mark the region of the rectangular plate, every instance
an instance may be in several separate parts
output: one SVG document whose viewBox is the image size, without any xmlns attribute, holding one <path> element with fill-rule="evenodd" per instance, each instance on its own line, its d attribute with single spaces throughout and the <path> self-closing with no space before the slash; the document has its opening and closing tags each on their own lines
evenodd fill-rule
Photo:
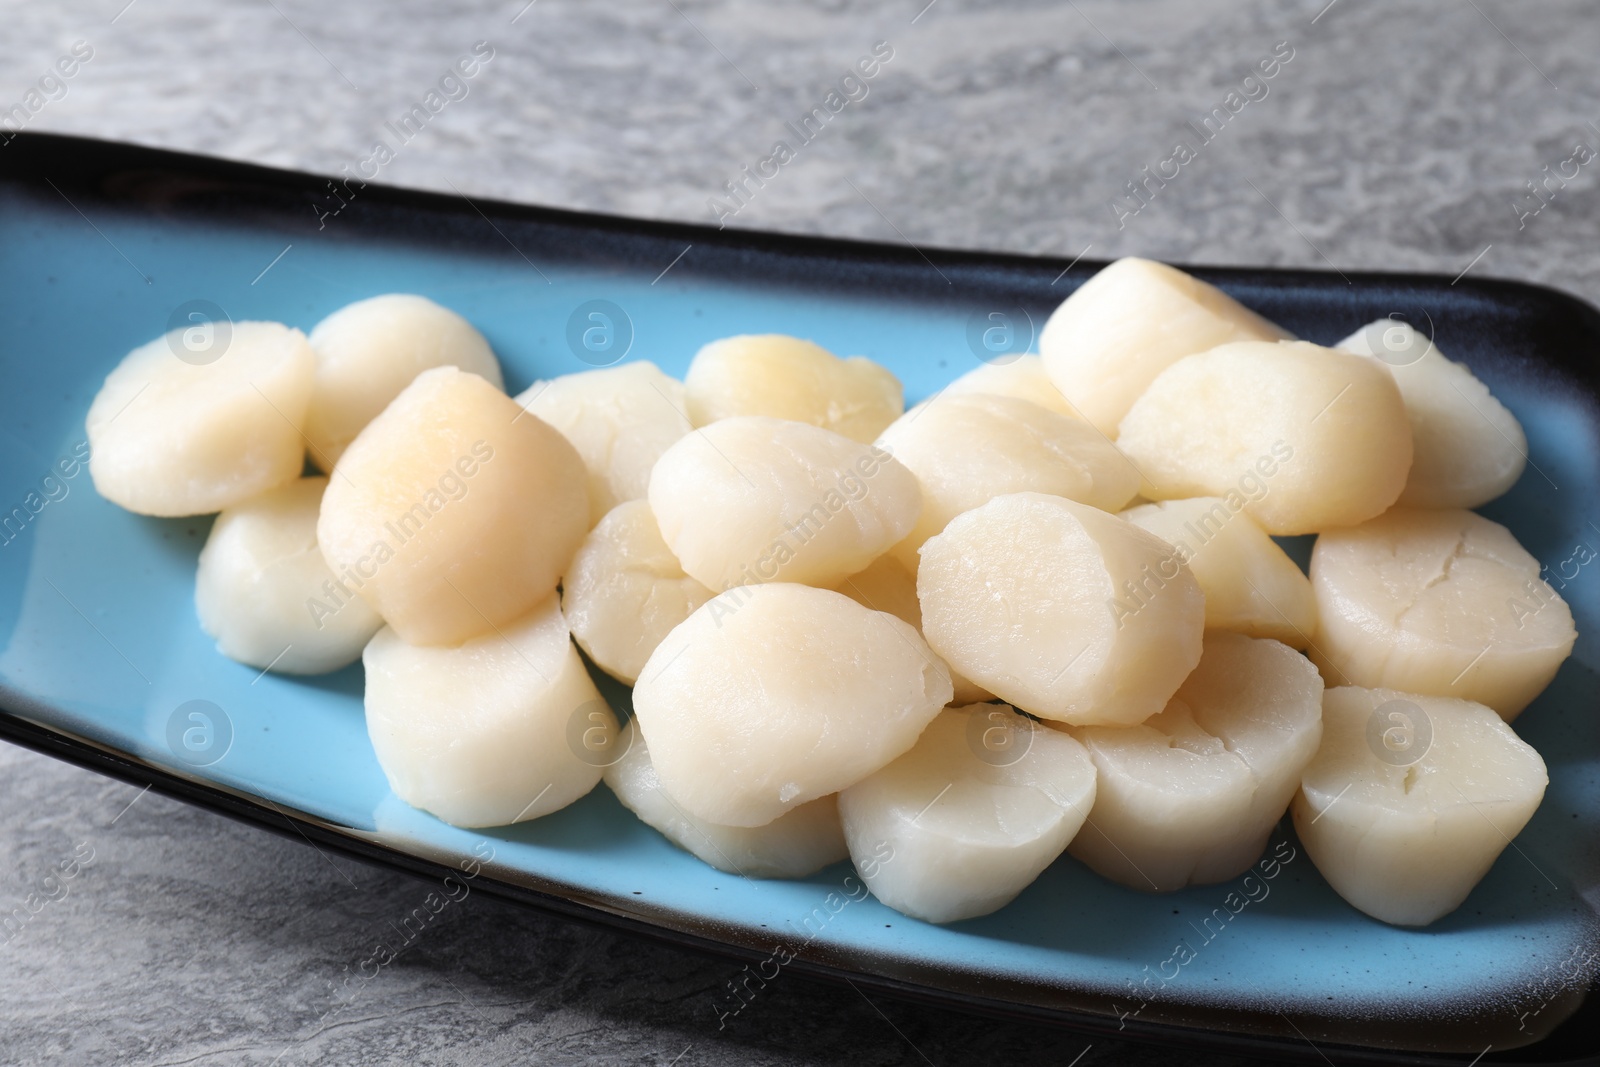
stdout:
<svg viewBox="0 0 1600 1067">
<path fill-rule="evenodd" d="M 976 365 L 988 326 L 1011 328 L 988 339 L 1022 352 L 1053 307 L 1100 266 L 1020 256 L 928 250 L 617 219 L 368 186 L 335 189 L 324 179 L 114 144 L 25 134 L 0 148 L 0 366 L 0 519 L 0 732 L 45 751 L 376 862 L 436 877 L 490 854 L 482 878 L 494 892 L 553 911 L 755 961 L 792 952 L 795 970 L 969 1009 L 1062 1022 L 1079 1029 L 1313 1060 L 1336 1048 L 1342 1062 L 1469 1062 L 1568 1062 L 1600 1050 L 1593 986 L 1600 891 L 1600 749 L 1596 728 L 1600 578 L 1573 571 L 1575 545 L 1600 546 L 1599 313 L 1555 291 L 1494 280 L 1246 269 L 1195 271 L 1300 336 L 1324 344 L 1391 312 L 1433 332 L 1444 352 L 1470 365 L 1524 422 L 1533 461 L 1519 485 L 1484 513 L 1508 525 L 1564 586 L 1581 634 L 1576 653 L 1516 727 L 1549 761 L 1551 785 L 1539 813 L 1459 911 L 1423 931 L 1389 928 L 1350 909 L 1323 883 L 1286 826 L 1276 836 L 1291 859 L 1274 875 L 1150 897 L 1109 884 L 1065 857 L 999 914 L 940 928 L 846 896 L 844 863 L 799 882 L 751 882 L 707 868 L 634 819 L 603 787 L 559 814 L 504 830 L 458 831 L 398 802 L 389 791 L 364 730 L 360 665 L 321 679 L 268 676 L 220 657 L 193 616 L 193 571 L 211 519 L 156 520 L 127 513 L 98 498 L 86 473 L 58 478 L 51 468 L 83 441 L 83 417 L 104 376 L 128 350 L 170 329 L 188 301 L 210 301 L 233 319 L 274 319 L 306 329 L 344 303 L 390 290 L 424 294 L 461 312 L 484 332 L 503 362 L 509 389 L 602 362 L 578 343 L 581 304 L 608 300 L 627 359 L 647 358 L 677 376 L 702 342 L 740 332 L 788 332 L 885 363 L 917 400 Z M 216 761 L 191 767 L 167 741 L 181 705 L 194 699 L 221 708 Z M 1253 898 L 1235 917 L 1222 905 L 1234 890 Z"/>
</svg>

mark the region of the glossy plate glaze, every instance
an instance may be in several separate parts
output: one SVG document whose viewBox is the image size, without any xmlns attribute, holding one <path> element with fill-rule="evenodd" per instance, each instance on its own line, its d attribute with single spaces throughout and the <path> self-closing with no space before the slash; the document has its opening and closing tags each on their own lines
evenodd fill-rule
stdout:
<svg viewBox="0 0 1600 1067">
<path fill-rule="evenodd" d="M 1112 886 L 1065 857 L 1001 913 L 941 928 L 908 919 L 863 896 L 845 864 L 798 882 L 753 882 L 719 873 L 671 846 L 625 811 L 603 787 L 562 813 L 501 831 L 457 831 L 398 802 L 389 791 L 364 731 L 360 666 L 317 680 L 266 675 L 222 658 L 195 624 L 192 574 L 210 519 L 155 520 L 126 513 L 99 498 L 75 456 L 88 403 L 115 362 L 192 311 L 310 326 L 343 303 L 390 290 L 422 293 L 461 312 L 489 337 L 516 392 L 535 379 L 643 357 L 680 376 L 700 343 L 739 332 L 788 332 L 889 365 L 914 401 L 986 359 L 1026 350 L 1050 309 L 1100 266 L 1014 256 L 958 253 L 621 220 L 357 185 L 118 145 L 24 134 L 0 149 L 0 510 L 0 730 L 16 740 L 308 840 L 435 878 L 465 867 L 488 889 L 547 909 L 741 957 L 768 976 L 781 967 L 977 1010 L 1055 1020 L 1086 1030 L 1340 1062 L 1565 1062 L 1600 1049 L 1592 998 L 1600 888 L 1600 753 L 1596 725 L 1600 579 L 1583 565 L 1600 544 L 1599 314 L 1556 291 L 1497 281 L 1260 270 L 1196 271 L 1301 336 L 1327 344 L 1390 312 L 1430 326 L 1444 351 L 1468 363 L 1524 421 L 1533 461 L 1519 485 L 1485 512 L 1508 525 L 1564 586 L 1582 634 L 1574 657 L 1516 727 L 1548 760 L 1552 784 L 1538 814 L 1459 911 L 1425 930 L 1392 929 L 1356 913 L 1327 888 L 1286 828 L 1273 841 L 1279 861 L 1246 878 L 1157 898 Z M 705 1012 L 737 1010 L 732 994 Z"/>
</svg>

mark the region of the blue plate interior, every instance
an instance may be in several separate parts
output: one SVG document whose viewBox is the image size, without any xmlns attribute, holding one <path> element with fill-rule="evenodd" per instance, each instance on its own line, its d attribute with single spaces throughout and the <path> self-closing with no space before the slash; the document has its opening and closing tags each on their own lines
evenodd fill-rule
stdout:
<svg viewBox="0 0 1600 1067">
<path fill-rule="evenodd" d="M 105 373 L 131 348 L 163 332 L 179 304 L 207 299 L 236 319 L 275 319 L 304 329 L 351 300 L 389 291 L 419 292 L 459 311 L 483 331 L 499 354 L 512 392 L 539 378 L 588 369 L 568 341 L 568 320 L 580 305 L 600 298 L 622 309 L 633 334 L 626 359 L 649 359 L 678 376 L 702 342 L 740 332 L 787 332 L 885 363 L 919 399 L 977 364 L 971 324 L 996 310 L 1009 316 L 1015 350 L 1092 267 L 1010 257 L 933 253 L 595 219 L 368 188 L 318 227 L 319 181 L 124 148 L 32 137 L 5 149 L 22 165 L 0 184 L 0 304 L 4 317 L 0 434 L 0 696 L 11 716 L 312 820 L 370 846 L 448 864 L 492 854 L 486 877 L 533 889 L 581 908 L 764 957 L 781 946 L 803 962 L 926 995 L 1146 1033 L 1165 1025 L 1404 1051 L 1478 1053 L 1534 1043 L 1576 1010 L 1593 975 L 1600 891 L 1600 749 L 1595 730 L 1600 637 L 1600 579 L 1573 560 L 1600 549 L 1600 419 L 1591 354 L 1600 336 L 1600 316 L 1560 294 L 1506 283 L 1261 271 L 1200 271 L 1307 339 L 1328 343 L 1384 313 L 1430 320 L 1441 348 L 1472 367 L 1524 422 L 1533 463 L 1511 494 L 1486 509 L 1546 564 L 1575 612 L 1581 640 L 1554 684 L 1515 724 L 1548 760 L 1552 785 L 1536 817 L 1459 911 L 1423 931 L 1394 929 L 1360 915 L 1331 893 L 1286 828 L 1273 842 L 1287 861 L 1256 877 L 1155 898 L 1112 886 L 1065 857 L 1001 913 L 941 928 L 910 920 L 860 895 L 843 863 L 799 882 L 748 881 L 709 869 L 631 817 L 603 787 L 562 813 L 504 830 L 458 831 L 395 800 L 364 732 L 360 665 L 309 681 L 259 673 L 221 657 L 194 621 L 193 571 L 210 519 L 156 520 L 129 514 L 97 497 L 86 471 L 46 478 L 83 440 L 83 416 Z M 200 768 L 177 759 L 167 737 L 177 708 L 197 698 L 221 708 L 233 736 L 222 759 Z M 1252 901 L 1235 915 L 1223 903 L 1234 890 Z"/>
</svg>

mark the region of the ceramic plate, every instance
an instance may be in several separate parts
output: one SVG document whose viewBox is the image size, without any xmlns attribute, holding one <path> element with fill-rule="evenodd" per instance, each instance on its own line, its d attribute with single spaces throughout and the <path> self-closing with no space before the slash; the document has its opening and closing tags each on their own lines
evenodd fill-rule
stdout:
<svg viewBox="0 0 1600 1067">
<path fill-rule="evenodd" d="M 917 400 L 978 364 L 1028 350 L 1049 311 L 1100 264 L 877 245 L 624 220 L 379 188 L 111 144 L 24 134 L 0 148 L 0 705 L 0 729 L 16 740 L 308 840 L 435 878 L 471 872 L 485 888 L 539 907 L 745 958 L 762 975 L 786 968 L 970 1009 L 1059 1021 L 1084 1030 L 1344 1062 L 1563 1062 L 1595 1053 L 1600 1041 L 1592 1000 L 1600 887 L 1600 753 L 1596 725 L 1600 577 L 1585 565 L 1600 545 L 1600 314 L 1558 292 L 1501 281 L 1207 268 L 1196 272 L 1306 339 L 1330 344 L 1370 319 L 1400 313 L 1473 368 L 1524 422 L 1533 461 L 1518 486 L 1484 512 L 1514 530 L 1572 604 L 1581 635 L 1575 655 L 1516 727 L 1549 761 L 1551 786 L 1537 815 L 1459 911 L 1424 930 L 1393 929 L 1353 911 L 1324 884 L 1285 824 L 1270 846 L 1282 861 L 1245 879 L 1153 897 L 1111 885 L 1065 857 L 999 914 L 940 928 L 908 919 L 859 894 L 845 864 L 793 883 L 725 876 L 676 849 L 625 811 L 603 786 L 562 813 L 500 831 L 455 830 L 395 800 L 364 732 L 360 665 L 317 680 L 271 676 L 222 658 L 195 624 L 192 576 L 210 519 L 156 520 L 127 513 L 98 498 L 81 463 L 84 413 L 104 376 L 128 350 L 201 312 L 206 318 L 275 319 L 306 329 L 346 302 L 388 291 L 420 292 L 463 313 L 489 337 L 514 392 L 536 379 L 639 358 L 680 376 L 699 344 L 738 332 L 785 332 L 885 363 Z M 704 1012 L 737 1011 L 732 991 Z"/>
</svg>

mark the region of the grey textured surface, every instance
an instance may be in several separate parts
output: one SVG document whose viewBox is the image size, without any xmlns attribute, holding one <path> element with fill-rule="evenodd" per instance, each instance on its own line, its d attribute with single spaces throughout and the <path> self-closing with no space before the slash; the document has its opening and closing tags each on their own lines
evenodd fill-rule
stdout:
<svg viewBox="0 0 1600 1067">
<path fill-rule="evenodd" d="M 0 4 L 0 108 L 10 108 L 79 39 L 95 53 L 27 125 L 328 172 L 366 157 L 383 121 L 400 115 L 479 39 L 491 42 L 495 57 L 382 173 L 383 182 L 617 213 L 711 221 L 708 199 L 744 164 L 753 164 L 878 40 L 895 54 L 853 103 L 732 220 L 740 226 L 1100 258 L 1135 253 L 1180 261 L 1494 274 L 1545 282 L 1600 301 L 1594 164 L 1535 199 L 1529 185 L 1600 138 L 1600 21 L 1589 4 L 1298 2 L 994 3 L 949 0 L 766 5 L 728 0 L 637 0 L 608 4 L 517 0 L 451 8 L 418 0 L 366 6 L 270 0 Z M 428 889 L 421 883 L 352 863 L 18 749 L 0 747 L 0 908 L 44 887 L 53 897 L 0 952 L 0 1063 L 442 1063 L 1071 1063 L 1088 1039 L 886 1001 L 793 978 L 773 986 L 722 1032 L 709 1005 L 732 965 L 522 912 L 475 895 L 448 912 L 371 982 L 345 978 Z M 1155 166 L 1263 58 L 1286 40 L 1294 58 L 1138 213 L 1118 221 L 1111 202 L 1144 165 Z M 1080 1064 L 1234 1061 L 1096 1040 Z M 82 843 L 94 859 L 71 881 L 43 882 Z"/>
</svg>

